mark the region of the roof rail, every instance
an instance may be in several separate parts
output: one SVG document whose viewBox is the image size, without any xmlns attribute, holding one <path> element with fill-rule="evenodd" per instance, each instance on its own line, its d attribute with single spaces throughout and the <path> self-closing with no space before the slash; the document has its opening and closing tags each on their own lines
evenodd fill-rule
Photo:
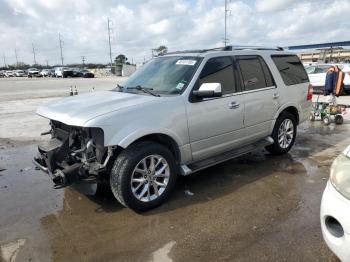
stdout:
<svg viewBox="0 0 350 262">
<path fill-rule="evenodd" d="M 285 50 L 281 47 L 274 47 L 258 46 L 226 46 L 226 50 L 228 47 L 228 49 L 233 50 L 247 50 L 245 49 L 252 50 L 270 50 L 281 51 Z"/>
<path fill-rule="evenodd" d="M 208 49 L 188 50 L 179 51 L 169 52 L 163 55 L 173 54 L 188 53 L 203 53 L 211 51 L 224 51 L 243 50 L 270 50 L 281 51 L 285 50 L 281 47 L 273 47 L 255 46 L 224 46 L 226 47 L 221 47 Z"/>
</svg>

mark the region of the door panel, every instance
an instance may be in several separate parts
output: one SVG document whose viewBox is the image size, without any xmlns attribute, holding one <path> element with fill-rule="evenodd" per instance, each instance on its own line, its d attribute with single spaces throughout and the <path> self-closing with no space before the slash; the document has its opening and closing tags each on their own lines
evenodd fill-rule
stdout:
<svg viewBox="0 0 350 262">
<path fill-rule="evenodd" d="M 236 59 L 242 81 L 241 81 L 244 88 L 245 110 L 244 123 L 246 139 L 250 142 L 253 142 L 269 135 L 271 131 L 270 128 L 274 117 L 279 107 L 279 96 L 278 89 L 276 88 L 274 80 L 270 71 L 262 57 L 256 55 L 252 56 L 237 56 Z"/>
<path fill-rule="evenodd" d="M 189 135 L 191 143 L 191 147 L 193 160 L 200 160 L 229 150 L 243 143 L 244 133 L 243 123 L 244 111 L 244 100 L 242 95 L 234 95 L 205 101 L 197 103 L 188 103 L 187 108 Z M 233 108 L 230 104 L 235 101 L 240 106 Z"/>
<path fill-rule="evenodd" d="M 224 57 L 216 57 L 208 60 L 202 70 L 198 80 L 198 84 L 194 88 L 194 90 L 198 89 L 201 84 L 206 83 L 221 83 L 223 96 L 218 98 L 210 98 L 201 100 L 195 97 L 186 104 L 188 120 L 188 125 L 190 142 L 192 153 L 192 157 L 194 161 L 204 159 L 229 150 L 236 146 L 240 145 L 244 134 L 243 117 L 244 119 L 244 101 L 243 97 L 237 93 L 239 90 L 232 57 L 228 56 Z"/>
<path fill-rule="evenodd" d="M 275 87 L 271 87 L 259 91 L 257 90 L 253 92 L 248 92 L 244 94 L 245 98 L 245 115 L 244 120 L 246 132 L 247 139 L 252 140 L 257 140 L 263 137 L 270 135 L 271 131 L 270 128 L 275 114 L 278 110 L 279 106 L 279 99 L 277 90 Z"/>
</svg>

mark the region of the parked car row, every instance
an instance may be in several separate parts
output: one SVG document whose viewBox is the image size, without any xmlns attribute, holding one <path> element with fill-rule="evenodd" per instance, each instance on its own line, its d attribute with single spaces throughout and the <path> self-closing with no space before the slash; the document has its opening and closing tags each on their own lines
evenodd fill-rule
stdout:
<svg viewBox="0 0 350 262">
<path fill-rule="evenodd" d="M 26 70 L 12 70 L 0 71 L 0 77 L 30 77 L 28 78 L 37 77 L 57 77 L 55 78 L 63 77 L 61 78 L 73 77 L 94 78 L 94 74 L 88 70 L 86 69 L 75 68 L 61 67 L 56 67 L 52 69 L 44 69 L 30 68 Z"/>
<path fill-rule="evenodd" d="M 316 94 L 322 94 L 324 91 L 324 86 L 327 72 L 331 64 L 316 64 L 314 65 L 306 65 L 305 68 L 308 74 L 311 83 L 313 87 L 313 92 Z M 344 87 L 343 94 L 350 94 L 350 64 L 336 64 L 345 74 L 344 83 Z"/>
</svg>

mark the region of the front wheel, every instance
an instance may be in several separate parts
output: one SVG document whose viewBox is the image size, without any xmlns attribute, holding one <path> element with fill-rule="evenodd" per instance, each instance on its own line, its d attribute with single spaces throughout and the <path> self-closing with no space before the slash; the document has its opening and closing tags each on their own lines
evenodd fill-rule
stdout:
<svg viewBox="0 0 350 262">
<path fill-rule="evenodd" d="M 275 142 L 271 145 L 266 147 L 267 151 L 274 155 L 279 155 L 287 153 L 291 149 L 294 144 L 297 131 L 296 126 L 296 120 L 293 114 L 286 112 L 282 112 L 277 119 L 271 136 Z"/>
<path fill-rule="evenodd" d="M 111 188 L 114 195 L 121 204 L 138 212 L 145 211 L 156 207 L 163 203 L 169 195 L 175 184 L 176 178 L 176 166 L 174 157 L 170 151 L 164 146 L 160 144 L 151 142 L 143 142 L 132 145 L 121 153 L 117 158 L 112 169 L 110 179 Z"/>
</svg>

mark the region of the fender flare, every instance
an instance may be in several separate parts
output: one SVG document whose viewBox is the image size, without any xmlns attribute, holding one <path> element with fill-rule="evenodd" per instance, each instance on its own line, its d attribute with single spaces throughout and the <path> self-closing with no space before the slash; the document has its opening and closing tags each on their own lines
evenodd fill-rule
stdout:
<svg viewBox="0 0 350 262">
<path fill-rule="evenodd" d="M 283 111 L 287 108 L 290 107 L 294 107 L 297 111 L 297 112 L 300 117 L 300 113 L 301 109 L 296 103 L 290 102 L 283 105 L 283 106 L 279 108 L 279 109 L 276 113 L 271 124 L 270 129 L 271 134 L 272 132 L 272 131 L 275 125 L 275 123 L 278 117 L 281 113 Z"/>
<path fill-rule="evenodd" d="M 124 132 L 119 132 L 112 137 L 109 141 L 106 141 L 106 146 L 118 146 L 125 149 L 126 148 L 131 144 L 137 140 L 143 137 L 150 135 L 158 134 L 159 135 L 164 135 L 169 137 L 175 141 L 178 147 L 180 147 L 185 144 L 183 140 L 175 133 L 172 131 L 168 129 L 162 128 L 164 129 L 144 129 L 136 130 L 130 133 L 126 136 L 123 136 Z"/>
</svg>

